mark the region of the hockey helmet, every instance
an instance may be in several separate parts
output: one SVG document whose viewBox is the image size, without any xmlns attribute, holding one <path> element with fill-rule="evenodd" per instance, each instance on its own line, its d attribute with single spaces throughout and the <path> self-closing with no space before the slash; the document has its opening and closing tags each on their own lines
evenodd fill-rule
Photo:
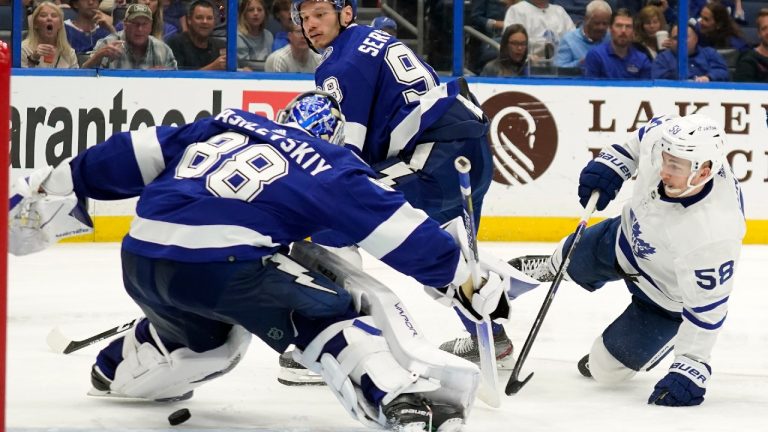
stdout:
<svg viewBox="0 0 768 432">
<path fill-rule="evenodd" d="M 276 122 L 283 124 L 294 123 L 311 135 L 325 140 L 337 145 L 344 145 L 344 131 L 345 119 L 341 111 L 339 104 L 332 95 L 318 90 L 313 90 L 300 94 L 295 98 L 282 110 L 277 113 Z"/>
<path fill-rule="evenodd" d="M 336 11 L 340 12 L 346 4 L 352 7 L 352 20 L 354 21 L 357 17 L 357 0 L 291 0 L 291 15 L 293 22 L 297 25 L 302 26 L 302 21 L 300 15 L 300 8 L 303 3 L 308 2 L 325 2 L 332 3 Z"/>
</svg>

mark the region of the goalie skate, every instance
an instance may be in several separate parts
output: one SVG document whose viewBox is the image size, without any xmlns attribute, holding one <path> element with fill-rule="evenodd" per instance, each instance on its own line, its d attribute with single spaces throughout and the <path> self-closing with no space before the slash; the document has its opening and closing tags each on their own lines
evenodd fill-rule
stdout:
<svg viewBox="0 0 768 432">
<path fill-rule="evenodd" d="M 478 346 L 477 335 L 472 335 L 466 337 L 453 339 L 440 345 L 440 349 L 477 364 L 481 361 Z M 498 334 L 494 335 L 494 348 L 496 355 L 497 365 L 497 369 L 508 370 L 512 369 L 514 365 L 513 354 L 513 345 L 503 329 Z"/>
<path fill-rule="evenodd" d="M 388 425 L 394 431 L 400 432 L 423 431 L 430 431 L 445 432 L 460 431 L 463 423 L 463 417 L 460 410 L 450 405 L 433 403 L 415 394 L 406 393 L 399 396 L 382 409 Z"/>
<path fill-rule="evenodd" d="M 307 369 L 303 366 L 294 360 L 292 355 L 293 351 L 289 350 L 280 355 L 279 360 L 279 364 L 280 368 L 277 379 L 279 383 L 288 386 L 326 385 L 324 381 L 320 375 Z"/>
</svg>

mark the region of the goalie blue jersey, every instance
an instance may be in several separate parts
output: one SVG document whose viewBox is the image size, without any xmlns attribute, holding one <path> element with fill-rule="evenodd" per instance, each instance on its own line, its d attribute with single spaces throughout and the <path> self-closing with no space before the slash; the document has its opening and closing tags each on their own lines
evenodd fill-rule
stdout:
<svg viewBox="0 0 768 432">
<path fill-rule="evenodd" d="M 485 136 L 487 125 L 482 122 L 483 116 L 480 109 L 467 100 L 459 100 L 459 88 L 454 82 L 441 86 L 434 70 L 420 59 L 404 44 L 385 32 L 367 26 L 351 25 L 339 35 L 325 51 L 322 62 L 315 72 L 315 80 L 317 87 L 333 95 L 339 102 L 347 123 L 345 133 L 346 145 L 359 153 L 364 160 L 372 165 L 399 154 L 411 151 L 417 143 L 454 140 L 469 137 Z M 447 129 L 424 136 L 426 131 L 470 119 L 476 121 L 463 123 L 461 128 Z"/>
<path fill-rule="evenodd" d="M 117 134 L 70 160 L 75 193 L 80 197 L 110 200 L 139 196 L 135 218 L 123 243 L 123 249 L 142 256 L 186 262 L 226 262 L 257 259 L 287 248 L 289 244 L 321 230 L 330 229 L 344 233 L 370 253 L 400 271 L 429 286 L 443 286 L 469 275 L 453 238 L 422 212 L 410 206 L 402 195 L 372 179 L 373 171 L 349 150 L 309 136 L 304 131 L 270 121 L 263 117 L 238 110 L 225 110 L 221 114 L 180 127 L 161 126 Z"/>
</svg>

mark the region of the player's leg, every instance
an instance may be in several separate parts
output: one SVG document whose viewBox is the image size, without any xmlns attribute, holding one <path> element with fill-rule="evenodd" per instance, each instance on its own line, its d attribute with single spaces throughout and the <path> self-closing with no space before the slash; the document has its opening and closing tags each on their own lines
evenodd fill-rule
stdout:
<svg viewBox="0 0 768 432">
<path fill-rule="evenodd" d="M 632 290 L 634 294 L 631 303 L 619 317 L 611 323 L 595 341 L 589 353 L 580 363 L 586 365 L 586 372 L 580 367 L 580 372 L 586 376 L 590 376 L 600 383 L 613 384 L 630 379 L 639 371 L 647 371 L 656 366 L 673 348 L 673 339 L 682 320 L 679 313 L 667 311 L 654 304 L 638 290 Z"/>
</svg>

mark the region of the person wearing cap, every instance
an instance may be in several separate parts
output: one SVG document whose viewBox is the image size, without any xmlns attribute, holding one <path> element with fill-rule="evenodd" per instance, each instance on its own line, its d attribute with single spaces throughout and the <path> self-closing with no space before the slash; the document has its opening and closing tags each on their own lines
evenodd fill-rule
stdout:
<svg viewBox="0 0 768 432">
<path fill-rule="evenodd" d="M 371 27 L 375 29 L 383 31 L 393 36 L 397 36 L 397 23 L 393 19 L 386 16 L 379 16 L 374 19 L 371 23 Z"/>
<path fill-rule="evenodd" d="M 124 19 L 124 30 L 104 38 L 98 41 L 90 58 L 83 63 L 83 68 L 132 69 L 177 69 L 177 64 L 173 52 L 167 44 L 151 35 L 153 22 L 152 11 L 147 5 L 138 3 L 129 5 L 126 11 Z"/>
</svg>

